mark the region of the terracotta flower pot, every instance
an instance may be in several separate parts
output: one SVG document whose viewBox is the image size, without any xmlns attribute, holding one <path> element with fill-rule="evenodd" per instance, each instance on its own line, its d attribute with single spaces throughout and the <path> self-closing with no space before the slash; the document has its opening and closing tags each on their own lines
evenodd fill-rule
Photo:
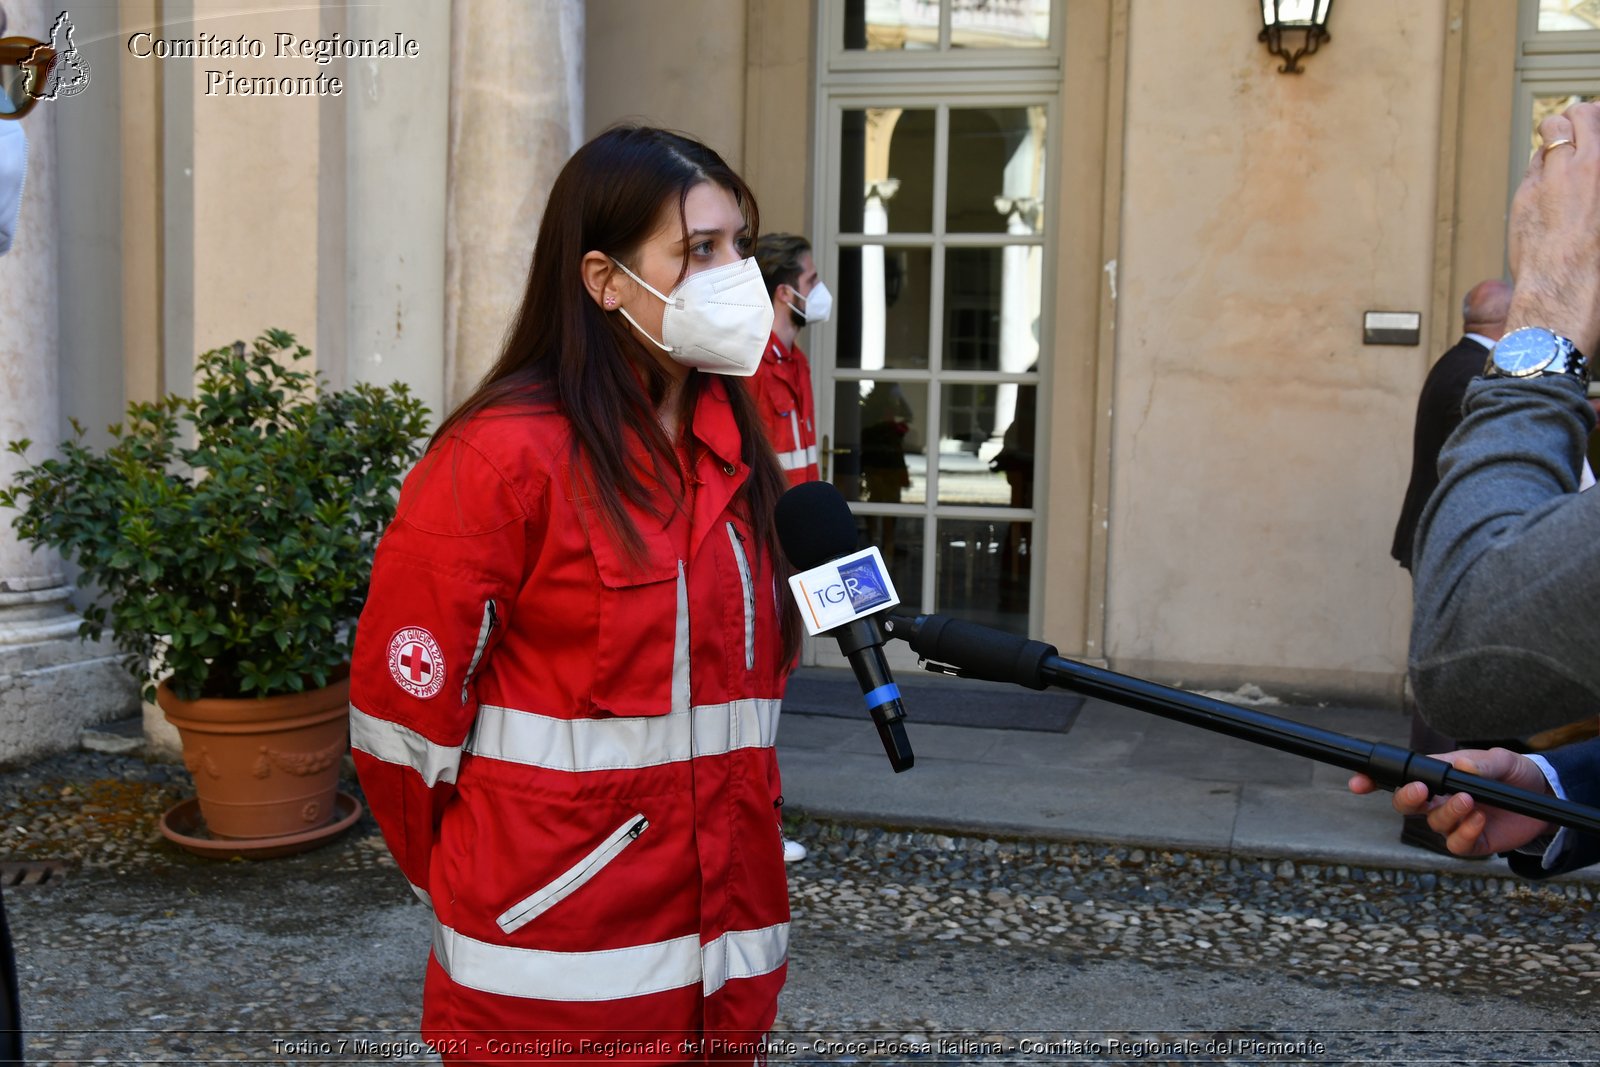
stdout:
<svg viewBox="0 0 1600 1067">
<path fill-rule="evenodd" d="M 257 839 L 302 833 L 324 825 L 334 818 L 341 759 L 348 749 L 348 681 L 347 677 L 319 690 L 266 698 L 204 698 L 193 701 L 180 700 L 163 681 L 157 688 L 157 703 L 181 735 L 184 762 L 193 779 L 205 828 L 216 838 Z"/>
</svg>

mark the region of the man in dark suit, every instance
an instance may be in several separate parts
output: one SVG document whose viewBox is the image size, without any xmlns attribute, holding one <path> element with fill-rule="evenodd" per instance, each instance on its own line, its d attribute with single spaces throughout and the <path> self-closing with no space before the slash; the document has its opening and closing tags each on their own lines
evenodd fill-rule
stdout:
<svg viewBox="0 0 1600 1067">
<path fill-rule="evenodd" d="M 1482 374 L 1489 351 L 1502 334 L 1512 291 L 1510 284 L 1494 278 L 1474 285 L 1463 300 L 1464 336 L 1434 364 L 1426 377 L 1416 409 L 1411 473 L 1390 553 L 1407 572 L 1411 569 L 1414 537 L 1418 521 L 1430 495 L 1438 484 L 1437 462 L 1441 448 L 1462 419 L 1462 403 L 1468 383 Z"/>
<path fill-rule="evenodd" d="M 1426 377 L 1417 405 L 1413 437 L 1413 452 L 1410 479 L 1395 531 L 1391 553 L 1401 566 L 1410 572 L 1416 526 L 1430 495 L 1438 484 L 1437 460 L 1443 445 L 1462 420 L 1462 403 L 1468 383 L 1483 373 L 1485 362 L 1494 343 L 1501 338 L 1513 288 L 1503 281 L 1491 278 L 1472 286 L 1463 300 L 1464 335 L 1433 366 Z M 1459 747 L 1457 742 L 1431 729 L 1414 707 L 1408 687 L 1405 699 L 1411 715 L 1410 748 L 1421 753 L 1441 752 Z M 1448 855 L 1443 837 L 1428 828 L 1426 816 L 1406 816 L 1403 821 L 1401 841 Z"/>
</svg>

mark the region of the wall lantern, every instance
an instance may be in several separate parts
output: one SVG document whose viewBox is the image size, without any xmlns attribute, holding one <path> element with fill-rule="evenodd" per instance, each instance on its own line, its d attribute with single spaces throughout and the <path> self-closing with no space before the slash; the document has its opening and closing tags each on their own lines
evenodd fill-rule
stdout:
<svg viewBox="0 0 1600 1067">
<path fill-rule="evenodd" d="M 1301 73 L 1300 58 L 1316 52 L 1320 44 L 1330 39 L 1326 26 L 1333 0 L 1261 0 L 1263 28 L 1258 39 L 1266 43 L 1270 53 L 1286 61 L 1279 68 L 1279 73 Z M 1291 45 L 1298 40 L 1299 47 L 1292 49 L 1284 43 L 1286 34 Z"/>
</svg>

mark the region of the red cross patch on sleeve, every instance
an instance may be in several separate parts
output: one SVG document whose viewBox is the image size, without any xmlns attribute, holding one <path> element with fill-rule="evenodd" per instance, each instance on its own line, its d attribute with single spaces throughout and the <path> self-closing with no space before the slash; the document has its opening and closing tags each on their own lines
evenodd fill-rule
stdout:
<svg viewBox="0 0 1600 1067">
<path fill-rule="evenodd" d="M 395 633 L 388 646 L 388 661 L 392 677 L 401 688 L 419 699 L 431 698 L 443 690 L 446 674 L 444 658 L 439 644 L 428 630 L 418 627 L 405 627 Z"/>
</svg>

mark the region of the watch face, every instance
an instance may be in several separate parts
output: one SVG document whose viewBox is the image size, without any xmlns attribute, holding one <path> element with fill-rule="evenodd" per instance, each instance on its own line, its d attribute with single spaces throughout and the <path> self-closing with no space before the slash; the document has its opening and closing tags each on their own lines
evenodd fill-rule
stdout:
<svg viewBox="0 0 1600 1067">
<path fill-rule="evenodd" d="M 1527 327 L 1516 330 L 1502 338 L 1493 348 L 1492 361 L 1500 373 L 1512 376 L 1528 376 L 1539 372 L 1551 364 L 1560 352 L 1560 347 L 1554 334 L 1548 330 L 1536 327 Z"/>
</svg>

